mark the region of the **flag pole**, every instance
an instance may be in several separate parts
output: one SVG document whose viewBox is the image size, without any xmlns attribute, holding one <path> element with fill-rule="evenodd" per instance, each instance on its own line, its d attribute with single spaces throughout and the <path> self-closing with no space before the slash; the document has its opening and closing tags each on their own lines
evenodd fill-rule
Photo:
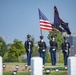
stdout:
<svg viewBox="0 0 76 75">
<path fill-rule="evenodd" d="M 54 32 L 55 34 L 54 30 L 55 32 L 54 27 L 54 22 L 52 25 L 53 30 L 52 28 L 52 35 L 54 38 Z"/>
<path fill-rule="evenodd" d="M 41 35 L 42 37 L 42 30 L 40 30 Z"/>
<path fill-rule="evenodd" d="M 42 36 L 42 30 L 40 29 L 40 35 Z M 38 11 L 40 13 L 40 9 L 38 8 Z M 40 19 L 40 16 L 39 16 L 39 19 Z M 39 15 L 41 15 L 39 14 Z"/>
</svg>

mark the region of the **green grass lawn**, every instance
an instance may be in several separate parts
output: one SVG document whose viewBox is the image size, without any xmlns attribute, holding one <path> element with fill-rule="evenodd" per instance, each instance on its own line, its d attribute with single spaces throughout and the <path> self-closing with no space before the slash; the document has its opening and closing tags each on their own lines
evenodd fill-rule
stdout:
<svg viewBox="0 0 76 75">
<path fill-rule="evenodd" d="M 53 72 L 49 74 L 44 73 L 43 75 L 68 75 L 67 72 Z M 17 73 L 17 75 L 30 75 L 30 73 L 28 72 L 20 72 L 22 73 Z M 4 75 L 11 75 L 13 74 L 9 72 L 5 72 L 5 73 L 2 74 Z"/>
<path fill-rule="evenodd" d="M 17 75 L 30 75 L 30 73 L 28 72 L 21 72 L 17 73 Z M 12 73 L 10 72 L 4 72 L 3 75 L 12 75 Z"/>
<path fill-rule="evenodd" d="M 52 66 L 51 63 L 47 63 L 45 64 L 45 69 L 50 68 L 51 71 L 50 74 L 46 74 L 44 70 L 44 72 L 43 75 L 68 75 L 66 70 L 64 70 L 64 65 L 62 63 L 57 63 L 57 65 L 56 66 Z M 15 69 L 15 65 L 19 65 L 19 68 L 23 67 L 23 69 L 25 69 L 25 67 L 24 67 L 26 63 L 16 63 L 16 62 L 15 63 L 3 63 L 6 64 L 6 70 L 8 69 L 13 68 L 13 71 Z M 18 71 L 17 75 L 31 75 L 29 71 L 24 71 L 24 72 Z M 8 72 L 7 71 L 3 71 L 3 75 L 12 75 L 12 71 L 8 71 Z M 54 70 L 57 68 L 59 69 L 59 72 L 57 72 Z M 64 71 L 63 70 L 64 70 Z M 61 72 L 62 71 L 62 72 Z"/>
</svg>

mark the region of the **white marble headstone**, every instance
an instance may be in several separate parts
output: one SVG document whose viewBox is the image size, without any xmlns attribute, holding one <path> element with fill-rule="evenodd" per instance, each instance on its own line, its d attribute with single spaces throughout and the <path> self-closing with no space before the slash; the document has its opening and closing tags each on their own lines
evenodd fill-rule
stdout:
<svg viewBox="0 0 76 75">
<path fill-rule="evenodd" d="M 43 62 L 41 57 L 32 57 L 31 60 L 31 75 L 43 75 L 43 70 L 42 72 L 43 68 L 42 62 L 43 64 Z"/>
<path fill-rule="evenodd" d="M 2 62 L 2 57 L 0 55 L 0 75 L 2 75 L 3 71 Z"/>
<path fill-rule="evenodd" d="M 68 60 L 68 75 L 76 75 L 76 56 L 71 56 L 73 57 L 69 57 Z"/>
</svg>

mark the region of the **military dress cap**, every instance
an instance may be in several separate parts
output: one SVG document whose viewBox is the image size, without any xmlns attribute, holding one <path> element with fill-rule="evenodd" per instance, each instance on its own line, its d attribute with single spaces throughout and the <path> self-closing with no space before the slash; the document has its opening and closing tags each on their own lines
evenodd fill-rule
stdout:
<svg viewBox="0 0 76 75">
<path fill-rule="evenodd" d="M 53 36 L 50 37 L 53 38 Z"/>
<path fill-rule="evenodd" d="M 55 39 L 55 37 L 53 36 L 49 37 L 52 39 Z"/>
<path fill-rule="evenodd" d="M 40 36 L 40 39 L 43 39 L 44 36 Z"/>
<path fill-rule="evenodd" d="M 32 35 L 27 35 L 27 38 L 30 38 L 31 36 Z"/>
</svg>

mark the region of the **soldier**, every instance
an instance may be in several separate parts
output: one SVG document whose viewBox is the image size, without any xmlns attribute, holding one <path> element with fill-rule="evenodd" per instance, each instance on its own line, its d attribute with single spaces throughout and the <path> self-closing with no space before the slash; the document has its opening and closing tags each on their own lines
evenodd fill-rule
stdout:
<svg viewBox="0 0 76 75">
<path fill-rule="evenodd" d="M 25 42 L 25 47 L 27 55 L 27 61 L 29 67 L 30 65 L 30 63 L 32 55 L 32 50 L 33 44 L 32 40 L 30 40 L 31 35 L 27 35 L 27 40 Z"/>
<path fill-rule="evenodd" d="M 43 65 L 45 65 L 45 57 L 46 45 L 45 41 L 43 40 L 43 36 L 40 36 L 40 41 L 38 41 L 39 51 L 40 57 L 42 57 L 43 61 Z"/>
<path fill-rule="evenodd" d="M 58 46 L 57 42 L 56 42 L 54 37 L 52 37 L 49 43 L 50 43 L 50 52 L 52 64 L 54 67 L 56 64 L 56 51 L 58 47 Z"/>
<path fill-rule="evenodd" d="M 67 66 L 67 59 L 69 55 L 70 44 L 64 36 L 64 43 L 63 41 L 61 48 L 62 46 L 62 52 L 64 56 L 64 66 Z"/>
</svg>

